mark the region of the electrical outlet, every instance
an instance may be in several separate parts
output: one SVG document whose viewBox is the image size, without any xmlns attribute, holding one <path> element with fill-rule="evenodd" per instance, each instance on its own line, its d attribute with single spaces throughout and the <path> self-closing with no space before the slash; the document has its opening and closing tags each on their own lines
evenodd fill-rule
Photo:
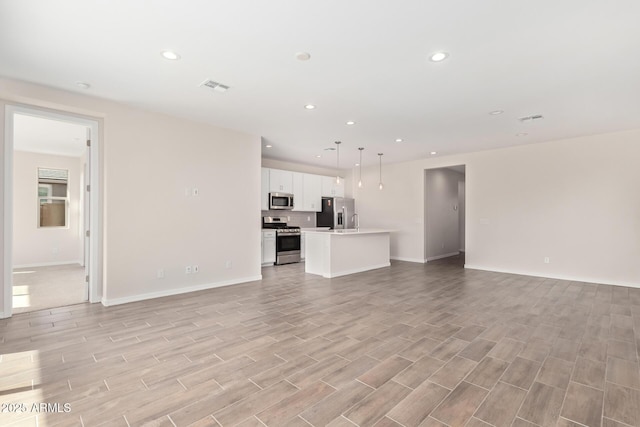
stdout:
<svg viewBox="0 0 640 427">
<path fill-rule="evenodd" d="M 227 269 L 231 269 L 232 267 L 232 261 L 228 260 L 225 263 L 225 268 Z"/>
<path fill-rule="evenodd" d="M 186 266 L 185 269 L 185 274 L 191 274 L 192 272 L 192 267 L 190 266 Z"/>
<path fill-rule="evenodd" d="M 194 274 L 199 272 L 199 267 L 198 265 L 194 265 L 193 267 L 192 265 L 192 270 Z"/>
<path fill-rule="evenodd" d="M 157 272 L 157 278 L 160 279 L 164 279 L 165 275 L 164 269 L 158 269 Z"/>
<path fill-rule="evenodd" d="M 544 262 L 545 264 L 549 264 L 550 262 L 550 258 L 548 257 L 544 257 Z"/>
<path fill-rule="evenodd" d="M 311 216 L 307 216 L 307 220 L 308 222 L 311 221 Z"/>
</svg>

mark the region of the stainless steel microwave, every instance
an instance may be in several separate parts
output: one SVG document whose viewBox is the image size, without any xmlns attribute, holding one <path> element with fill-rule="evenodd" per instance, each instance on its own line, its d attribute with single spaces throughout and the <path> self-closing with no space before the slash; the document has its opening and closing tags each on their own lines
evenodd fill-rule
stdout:
<svg viewBox="0 0 640 427">
<path fill-rule="evenodd" d="M 269 192 L 269 210 L 289 210 L 293 209 L 293 194 L 287 193 Z"/>
</svg>

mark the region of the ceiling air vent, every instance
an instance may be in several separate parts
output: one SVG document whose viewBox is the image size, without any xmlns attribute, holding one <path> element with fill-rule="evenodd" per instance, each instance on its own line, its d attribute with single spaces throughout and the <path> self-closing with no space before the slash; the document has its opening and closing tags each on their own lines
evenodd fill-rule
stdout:
<svg viewBox="0 0 640 427">
<path fill-rule="evenodd" d="M 226 92 L 229 88 L 230 87 L 209 79 L 201 83 L 200 86 L 205 86 L 210 88 L 214 90 L 215 91 L 223 93 Z"/>
<path fill-rule="evenodd" d="M 533 115 L 519 118 L 518 120 L 521 122 L 531 122 L 537 120 L 543 119 L 543 116 L 539 114 L 535 115 Z"/>
</svg>

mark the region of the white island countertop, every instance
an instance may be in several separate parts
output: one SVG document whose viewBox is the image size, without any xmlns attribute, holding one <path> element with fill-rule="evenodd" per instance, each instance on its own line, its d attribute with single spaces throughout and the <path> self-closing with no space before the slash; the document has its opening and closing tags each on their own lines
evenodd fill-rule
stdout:
<svg viewBox="0 0 640 427">
<path fill-rule="evenodd" d="M 390 233 L 394 230 L 382 229 L 369 228 L 349 229 L 324 229 L 316 228 L 314 229 L 302 229 L 302 232 L 309 233 L 329 234 L 342 235 L 350 235 L 367 234 Z"/>
<path fill-rule="evenodd" d="M 305 237 L 305 272 L 320 275 L 326 278 L 332 278 L 390 266 L 390 236 L 391 230 L 368 228 L 359 229 L 319 230 L 302 230 Z"/>
</svg>

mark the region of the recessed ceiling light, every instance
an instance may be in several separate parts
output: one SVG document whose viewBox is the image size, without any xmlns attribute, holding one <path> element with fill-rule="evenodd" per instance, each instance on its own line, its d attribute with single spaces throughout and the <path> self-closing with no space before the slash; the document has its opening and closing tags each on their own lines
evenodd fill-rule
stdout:
<svg viewBox="0 0 640 427">
<path fill-rule="evenodd" d="M 297 52 L 295 55 L 296 59 L 302 61 L 306 61 L 310 59 L 311 57 L 311 55 L 307 52 Z"/>
<path fill-rule="evenodd" d="M 90 88 L 91 86 L 91 85 L 85 82 L 78 81 L 77 83 L 76 81 L 76 85 L 82 89 L 84 89 L 86 90 Z"/>
<path fill-rule="evenodd" d="M 359 163 L 355 163 L 354 167 L 355 165 L 356 167 L 360 165 Z"/>
<path fill-rule="evenodd" d="M 268 144 L 264 146 L 266 147 L 264 148 L 272 148 L 272 145 Z"/>
<path fill-rule="evenodd" d="M 355 125 L 355 121 L 347 121 L 346 124 L 349 125 Z"/>
<path fill-rule="evenodd" d="M 403 139 L 399 138 L 398 138 L 394 140 L 396 141 L 394 142 L 399 142 L 397 143 L 402 142 L 403 142 Z"/>
<path fill-rule="evenodd" d="M 517 133 L 516 136 L 521 137 L 526 136 L 529 134 L 524 132 L 523 132 L 521 133 Z"/>
<path fill-rule="evenodd" d="M 435 155 L 438 153 L 435 151 L 430 152 L 431 155 Z"/>
<path fill-rule="evenodd" d="M 321 158 L 321 155 L 316 155 L 316 158 Z"/>
<path fill-rule="evenodd" d="M 439 62 L 444 60 L 450 55 L 446 52 L 435 52 L 430 56 L 430 60 L 433 62 Z"/>
<path fill-rule="evenodd" d="M 161 52 L 162 57 L 168 60 L 178 60 L 182 57 L 180 55 L 174 52 L 169 50 L 166 50 Z"/>
<path fill-rule="evenodd" d="M 309 104 L 308 104 L 303 107 L 306 109 L 311 110 L 316 108 L 315 105 Z"/>
<path fill-rule="evenodd" d="M 495 110 L 488 113 L 491 115 L 499 115 L 504 113 L 504 110 Z"/>
</svg>

